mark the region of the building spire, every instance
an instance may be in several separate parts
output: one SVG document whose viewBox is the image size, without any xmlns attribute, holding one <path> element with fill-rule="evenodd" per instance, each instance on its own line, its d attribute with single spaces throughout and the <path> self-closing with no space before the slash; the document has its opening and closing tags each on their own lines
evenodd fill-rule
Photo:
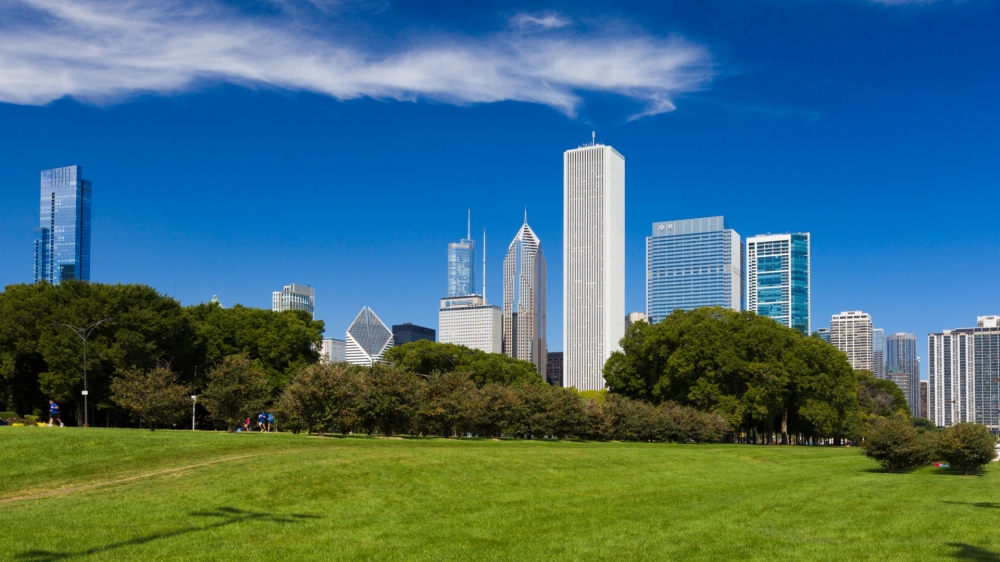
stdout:
<svg viewBox="0 0 1000 562">
<path fill-rule="evenodd" d="M 467 236 L 467 239 L 471 239 L 471 209 L 469 209 L 468 212 Z"/>
<path fill-rule="evenodd" d="M 524 212 L 524 224 L 527 225 L 527 212 L 526 207 L 525 205 Z"/>
<path fill-rule="evenodd" d="M 483 304 L 485 305 L 487 303 L 486 296 L 486 230 L 484 227 L 483 232 L 483 245 L 482 249 L 483 259 L 483 277 L 482 284 L 483 282 L 482 290 Z"/>
</svg>

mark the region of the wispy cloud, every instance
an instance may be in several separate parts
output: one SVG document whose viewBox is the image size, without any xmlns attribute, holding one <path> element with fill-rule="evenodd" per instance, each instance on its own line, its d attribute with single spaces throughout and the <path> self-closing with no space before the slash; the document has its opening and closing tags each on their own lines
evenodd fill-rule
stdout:
<svg viewBox="0 0 1000 562">
<path fill-rule="evenodd" d="M 325 30 L 295 15 L 244 15 L 220 4 L 195 3 L 184 0 L 24 0 L 0 9 L 0 101 L 23 104 L 43 104 L 66 96 L 106 104 L 140 93 L 167 93 L 190 90 L 209 80 L 316 92 L 344 100 L 366 96 L 378 99 L 425 100 L 462 104 L 511 100 L 549 105 L 573 117 L 586 93 L 614 93 L 641 103 L 643 115 L 673 110 L 677 95 L 706 87 L 714 75 L 709 51 L 679 38 L 659 37 L 640 32 L 605 29 L 576 30 L 559 14 L 514 16 L 513 27 L 483 36 L 412 34 L 388 47 L 350 35 L 348 24 Z"/>
</svg>

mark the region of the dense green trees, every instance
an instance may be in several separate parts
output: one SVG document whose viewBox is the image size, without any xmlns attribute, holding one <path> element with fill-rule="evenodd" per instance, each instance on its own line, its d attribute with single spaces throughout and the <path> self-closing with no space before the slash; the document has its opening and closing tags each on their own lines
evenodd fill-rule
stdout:
<svg viewBox="0 0 1000 562">
<path fill-rule="evenodd" d="M 110 385 L 114 374 L 131 369 L 150 370 L 165 361 L 182 381 L 194 381 L 195 368 L 203 371 L 229 354 L 245 353 L 267 377 L 271 394 L 276 396 L 298 370 L 318 359 L 313 345 L 320 341 L 324 325 L 301 312 L 280 313 L 237 306 L 226 310 L 214 303 L 184 308 L 177 301 L 143 285 L 115 285 L 67 281 L 56 287 L 45 283 L 8 286 L 0 295 L 0 409 L 11 409 L 22 415 L 44 409 L 48 398 L 55 398 L 64 407 L 64 419 L 82 419 L 82 343 L 76 334 L 55 324 L 87 325 L 104 318 L 114 318 L 98 327 L 89 338 L 87 367 L 90 407 L 102 412 L 99 421 L 92 411 L 91 420 L 115 425 L 127 422 L 127 413 L 110 398 Z"/>
<path fill-rule="evenodd" d="M 392 348 L 383 356 L 386 361 L 404 370 L 425 375 L 455 371 L 468 373 L 477 386 L 481 387 L 489 383 L 496 383 L 512 386 L 523 384 L 534 384 L 543 382 L 534 365 L 528 361 L 518 360 L 499 353 L 488 353 L 463 346 L 421 340 Z"/>
<path fill-rule="evenodd" d="M 882 386 L 889 381 L 870 382 L 868 375 L 852 371 L 843 353 L 816 337 L 807 337 L 772 320 L 749 312 L 735 312 L 717 307 L 675 312 L 656 325 L 640 322 L 631 325 L 622 343 L 623 350 L 612 355 L 605 366 L 604 374 L 611 392 L 655 404 L 674 402 L 723 416 L 745 438 L 768 439 L 771 434 L 780 435 L 782 442 L 800 438 L 854 437 L 860 435 L 866 412 L 884 415 L 898 410 L 898 404 L 885 399 L 897 397 Z M 872 390 L 863 410 L 859 400 L 859 387 Z"/>
</svg>

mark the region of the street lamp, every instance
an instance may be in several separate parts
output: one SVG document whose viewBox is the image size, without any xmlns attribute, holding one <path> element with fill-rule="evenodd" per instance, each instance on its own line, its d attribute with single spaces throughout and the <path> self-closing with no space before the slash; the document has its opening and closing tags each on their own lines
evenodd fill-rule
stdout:
<svg viewBox="0 0 1000 562">
<path fill-rule="evenodd" d="M 98 321 L 86 327 L 79 327 L 67 324 L 53 324 L 53 326 L 70 328 L 83 340 L 83 367 L 84 389 L 82 392 L 84 399 L 84 427 L 89 427 L 88 410 L 88 394 L 89 394 L 87 382 L 87 341 L 91 333 L 102 323 L 113 320 L 112 316 Z"/>
<path fill-rule="evenodd" d="M 195 429 L 196 423 L 196 403 L 197 395 L 193 394 L 191 395 L 192 403 L 192 431 L 196 430 Z"/>
</svg>

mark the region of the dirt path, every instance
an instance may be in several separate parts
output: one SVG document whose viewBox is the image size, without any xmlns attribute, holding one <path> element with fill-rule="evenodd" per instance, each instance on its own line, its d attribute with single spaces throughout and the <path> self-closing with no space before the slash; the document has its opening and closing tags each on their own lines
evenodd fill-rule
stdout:
<svg viewBox="0 0 1000 562">
<path fill-rule="evenodd" d="M 42 492 L 21 496 L 17 496 L 0 499 L 0 504 L 10 503 L 51 497 L 131 482 L 143 479 L 216 464 L 262 456 L 266 453 L 247 455 L 230 457 L 188 465 L 112 480 Z"/>
</svg>

